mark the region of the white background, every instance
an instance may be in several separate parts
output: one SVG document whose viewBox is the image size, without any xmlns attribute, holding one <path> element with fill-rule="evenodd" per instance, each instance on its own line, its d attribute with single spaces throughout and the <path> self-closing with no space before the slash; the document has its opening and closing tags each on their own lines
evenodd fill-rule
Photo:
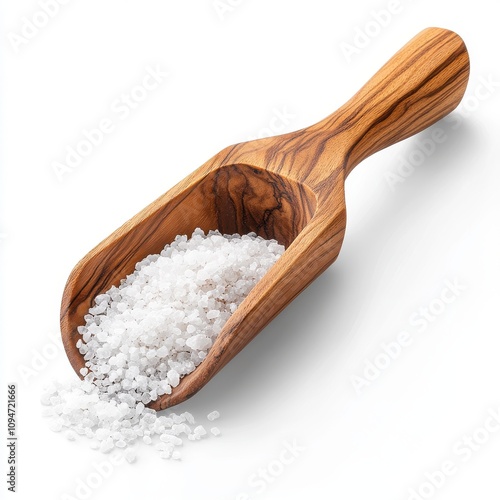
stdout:
<svg viewBox="0 0 500 500">
<path fill-rule="evenodd" d="M 18 498 L 76 498 L 77 480 L 87 480 L 95 462 L 110 458 L 90 450 L 85 441 L 73 443 L 50 431 L 40 415 L 39 393 L 50 380 L 71 380 L 75 376 L 62 350 L 55 352 L 50 335 L 58 336 L 59 301 L 68 274 L 77 261 L 104 237 L 225 146 L 262 134 L 272 125 L 276 132 L 292 131 L 318 121 L 341 105 L 398 49 L 425 26 L 452 28 L 464 38 L 470 52 L 472 71 L 466 101 L 452 120 L 435 125 L 447 138 L 423 158 L 419 144 L 431 137 L 428 131 L 376 155 L 355 169 L 346 183 L 348 227 L 340 258 L 207 386 L 179 409 L 192 411 L 202 422 L 212 409 L 220 410 L 222 436 L 184 445 L 181 462 L 162 461 L 155 450 L 138 445 L 139 461 L 120 465 L 91 492 L 90 499 L 153 497 L 214 500 L 303 498 L 408 499 L 412 488 L 433 499 L 499 498 L 500 432 L 481 432 L 489 413 L 500 408 L 499 265 L 499 85 L 498 48 L 496 2 L 484 0 L 471 2 L 403 0 L 384 28 L 373 24 L 373 14 L 389 7 L 388 1 L 335 2 L 323 0 L 223 0 L 228 10 L 218 13 L 211 0 L 181 1 L 71 0 L 27 42 L 17 45 L 24 24 L 41 10 L 36 0 L 2 1 L 1 126 L 2 161 L 0 239 L 2 266 L 2 441 L 5 435 L 6 382 L 18 382 Z M 82 162 L 58 181 L 52 163 L 64 161 L 67 147 L 73 147 L 105 117 L 116 126 Z M 126 118 L 112 109 L 113 102 L 141 82 L 149 65 L 170 73 Z M 358 393 L 352 378 L 362 376 L 367 362 L 383 359 L 381 345 L 394 340 L 406 330 L 414 341 Z M 425 489 L 426 474 L 438 470 L 446 460 L 454 463 L 455 471 L 438 490 Z M 348 60 L 341 49 L 372 21 L 369 42 Z M 286 442 L 300 445 L 298 456 L 283 468 L 276 462 Z M 447 280 L 458 282 L 462 290 L 449 305 L 438 302 Z M 489 440 L 465 458 L 463 435 L 474 435 Z M 416 326 L 414 314 L 431 303 L 438 314 Z M 251 483 L 260 469 L 270 468 L 272 482 Z M 294 116 L 281 121 L 272 120 L 278 110 Z M 404 160 L 420 164 L 412 170 L 401 168 Z M 33 362 L 37 376 L 21 375 Z"/>
</svg>

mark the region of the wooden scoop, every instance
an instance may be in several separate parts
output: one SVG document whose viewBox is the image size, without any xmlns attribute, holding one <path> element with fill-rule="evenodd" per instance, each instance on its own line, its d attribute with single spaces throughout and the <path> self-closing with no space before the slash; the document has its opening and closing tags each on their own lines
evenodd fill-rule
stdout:
<svg viewBox="0 0 500 500">
<path fill-rule="evenodd" d="M 216 229 L 225 234 L 254 232 L 266 238 L 273 238 L 286 246 L 285 253 L 252 290 L 223 328 L 204 361 L 173 390 L 149 405 L 158 410 L 180 403 L 193 395 L 201 388 L 267 325 L 275 316 L 336 259 L 342 244 L 346 223 L 344 181 L 353 168 L 364 159 L 376 152 L 421 131 L 445 116 L 458 105 L 465 91 L 469 74 L 469 60 L 465 45 L 457 34 L 444 29 L 428 28 L 421 32 L 391 58 L 357 94 L 338 110 L 317 124 L 295 132 L 234 145 L 223 150 L 115 231 L 82 259 L 72 271 L 64 291 L 61 310 L 61 328 L 64 345 L 71 364 L 77 372 L 84 366 L 84 360 L 75 345 L 80 337 L 76 328 L 85 323 L 84 318 L 96 295 L 103 293 L 133 271 L 136 263 L 148 255 L 158 253 L 179 234 L 190 235 L 197 226 L 206 231 Z"/>
</svg>

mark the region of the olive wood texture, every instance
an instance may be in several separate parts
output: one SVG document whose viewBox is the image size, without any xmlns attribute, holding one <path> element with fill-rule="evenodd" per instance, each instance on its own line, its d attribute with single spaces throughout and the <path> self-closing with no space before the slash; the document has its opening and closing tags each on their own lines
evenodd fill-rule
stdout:
<svg viewBox="0 0 500 500">
<path fill-rule="evenodd" d="M 119 228 L 85 256 L 71 272 L 62 298 L 61 327 L 64 346 L 73 367 L 78 374 L 85 361 L 76 346 L 79 335 L 77 330 L 97 294 L 103 293 L 133 271 L 136 263 L 148 255 L 158 253 L 179 234 L 191 234 L 197 226 L 206 231 L 216 229 L 225 234 L 254 232 L 266 238 L 274 238 L 287 247 L 285 253 L 258 283 L 226 323 L 203 362 L 190 374 L 184 377 L 170 395 L 165 395 L 149 405 L 156 410 L 163 409 L 182 402 L 197 392 L 271 321 L 274 317 L 335 260 L 340 250 L 346 226 L 346 213 L 344 197 L 344 181 L 353 168 L 364 159 L 376 152 L 421 131 L 442 118 L 456 107 L 464 94 L 469 74 L 469 61 L 466 48 L 461 38 L 453 32 L 438 28 L 428 28 L 421 32 L 398 52 L 341 108 L 315 125 L 287 134 L 233 145 L 223 150 Z"/>
</svg>

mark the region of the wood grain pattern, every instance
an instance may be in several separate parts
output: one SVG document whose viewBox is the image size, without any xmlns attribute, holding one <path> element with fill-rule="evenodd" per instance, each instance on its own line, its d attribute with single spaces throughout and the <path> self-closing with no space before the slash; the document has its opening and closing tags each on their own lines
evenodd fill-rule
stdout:
<svg viewBox="0 0 500 500">
<path fill-rule="evenodd" d="M 63 296 L 61 310 L 61 328 L 64 345 L 71 364 L 77 372 L 84 366 L 84 360 L 76 348 L 77 330 L 96 295 L 105 291 L 133 271 L 136 262 L 150 254 L 157 253 L 178 234 L 190 234 L 197 226 L 205 230 L 218 229 L 224 233 L 246 233 L 252 231 L 267 238 L 274 238 L 286 246 L 286 252 L 256 286 L 228 321 L 205 359 L 195 371 L 182 379 L 177 388 L 150 405 L 157 410 L 180 403 L 197 392 L 307 286 L 336 259 L 341 247 L 345 229 L 344 180 L 357 164 L 372 154 L 420 131 L 442 118 L 456 107 L 464 94 L 469 74 L 469 61 L 466 48 L 460 37 L 451 31 L 438 28 L 428 28 L 420 33 L 390 59 L 363 88 L 338 110 L 317 124 L 288 134 L 234 145 L 226 148 L 118 229 L 84 257 L 76 266 L 69 277 Z"/>
</svg>

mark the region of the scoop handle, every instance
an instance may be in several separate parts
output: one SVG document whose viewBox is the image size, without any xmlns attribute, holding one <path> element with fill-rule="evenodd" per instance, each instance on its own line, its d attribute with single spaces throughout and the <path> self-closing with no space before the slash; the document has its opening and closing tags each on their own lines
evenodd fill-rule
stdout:
<svg viewBox="0 0 500 500">
<path fill-rule="evenodd" d="M 462 98 L 467 85 L 469 74 L 469 59 L 466 47 L 462 39 L 454 32 L 439 28 L 427 28 L 419 33 L 402 48 L 341 108 L 318 124 L 328 135 L 328 131 L 337 137 L 332 141 L 346 146 L 344 168 L 346 177 L 356 165 L 372 154 L 421 131 L 444 117 L 458 105 Z"/>
</svg>

